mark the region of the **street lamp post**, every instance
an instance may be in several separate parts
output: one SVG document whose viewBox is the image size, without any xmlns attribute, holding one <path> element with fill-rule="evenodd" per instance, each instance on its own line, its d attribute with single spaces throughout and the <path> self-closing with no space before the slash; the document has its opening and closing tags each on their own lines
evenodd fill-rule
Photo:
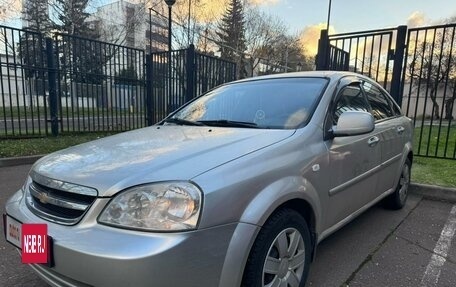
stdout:
<svg viewBox="0 0 456 287">
<path fill-rule="evenodd" d="M 149 39 L 149 53 L 152 53 L 152 8 L 149 8 L 149 34 L 147 35 Z"/>
<path fill-rule="evenodd" d="M 172 6 L 175 4 L 176 0 L 165 0 L 166 5 L 167 3 L 168 9 L 168 47 L 169 51 L 171 51 L 172 45 Z"/>
<path fill-rule="evenodd" d="M 328 32 L 328 36 L 329 34 L 330 18 L 331 12 L 332 0 L 329 0 L 328 12 L 327 25 L 327 29 L 326 29 Z"/>
<path fill-rule="evenodd" d="M 188 15 L 187 31 L 188 35 L 188 44 L 190 47 L 190 36 L 191 38 L 190 33 L 191 17 L 191 0 L 189 0 Z"/>
<path fill-rule="evenodd" d="M 172 58 L 172 6 L 175 4 L 176 0 L 164 0 L 168 7 L 168 100 L 171 104 L 171 107 L 168 107 L 172 110 L 174 110 L 174 99 L 170 98 L 172 96 L 171 92 L 172 88 L 172 62 L 171 64 Z"/>
</svg>

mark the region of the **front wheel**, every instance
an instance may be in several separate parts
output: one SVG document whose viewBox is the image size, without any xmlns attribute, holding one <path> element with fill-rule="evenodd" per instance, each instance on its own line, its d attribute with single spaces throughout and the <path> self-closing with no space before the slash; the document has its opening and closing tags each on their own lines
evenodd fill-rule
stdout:
<svg viewBox="0 0 456 287">
<path fill-rule="evenodd" d="M 386 203 L 389 208 L 396 210 L 403 208 L 405 206 L 408 195 L 408 189 L 410 184 L 411 174 L 411 163 L 408 158 L 403 165 L 399 181 L 396 187 L 395 192 L 390 195 L 386 198 Z"/>
<path fill-rule="evenodd" d="M 250 253 L 244 273 L 242 286 L 257 287 L 270 287 L 274 286 L 295 287 L 304 287 L 309 270 L 311 246 L 310 234 L 305 219 L 296 211 L 289 209 L 283 209 L 274 214 L 261 229 Z"/>
</svg>

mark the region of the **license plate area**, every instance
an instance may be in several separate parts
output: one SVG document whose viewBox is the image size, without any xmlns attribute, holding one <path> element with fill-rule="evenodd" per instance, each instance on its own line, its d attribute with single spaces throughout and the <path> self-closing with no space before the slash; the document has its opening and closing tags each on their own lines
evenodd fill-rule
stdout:
<svg viewBox="0 0 456 287">
<path fill-rule="evenodd" d="M 3 214 L 3 218 L 5 235 L 6 241 L 10 243 L 17 248 L 21 250 L 21 258 L 24 263 L 24 246 L 22 241 L 24 240 L 23 229 L 23 225 L 20 221 L 6 214 Z M 32 242 L 32 248 L 26 247 L 27 250 L 36 248 L 38 249 L 41 247 L 46 247 L 43 256 L 47 257 L 46 262 L 47 263 L 29 262 L 26 263 L 33 263 L 42 264 L 50 267 L 54 267 L 53 252 L 53 241 L 52 237 L 46 234 L 44 242 L 37 240 L 35 242 L 36 237 L 31 240 L 30 241 L 30 237 L 26 238 L 26 242 Z"/>
<path fill-rule="evenodd" d="M 11 243 L 12 244 L 16 247 L 20 249 L 22 249 L 22 241 L 21 237 L 22 231 L 22 223 L 8 215 L 4 215 L 5 229 L 5 234 L 7 242 Z"/>
</svg>

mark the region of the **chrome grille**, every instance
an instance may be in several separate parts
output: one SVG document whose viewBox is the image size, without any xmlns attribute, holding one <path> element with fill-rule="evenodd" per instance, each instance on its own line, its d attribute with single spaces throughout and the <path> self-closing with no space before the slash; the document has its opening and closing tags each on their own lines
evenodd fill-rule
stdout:
<svg viewBox="0 0 456 287">
<path fill-rule="evenodd" d="M 66 225 L 72 225 L 77 223 L 82 217 L 96 198 L 97 191 L 93 189 L 56 180 L 49 179 L 35 173 L 31 174 L 32 180 L 29 185 L 26 200 L 28 206 L 31 211 L 37 215 L 47 220 Z"/>
</svg>

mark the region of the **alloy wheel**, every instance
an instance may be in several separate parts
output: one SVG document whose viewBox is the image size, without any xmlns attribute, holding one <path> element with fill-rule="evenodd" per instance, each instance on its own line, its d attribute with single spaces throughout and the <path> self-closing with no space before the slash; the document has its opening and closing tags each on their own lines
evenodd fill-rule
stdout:
<svg viewBox="0 0 456 287">
<path fill-rule="evenodd" d="M 266 287 L 298 287 L 301 281 L 303 272 L 305 265 L 305 247 L 303 238 L 300 232 L 294 228 L 287 228 L 278 234 L 272 243 L 268 251 L 263 268 L 263 286 Z"/>
<path fill-rule="evenodd" d="M 400 180 L 399 185 L 399 198 L 401 203 L 405 202 L 405 201 L 407 197 L 408 189 L 410 182 L 410 168 L 408 164 L 405 164 L 402 171 Z"/>
</svg>

